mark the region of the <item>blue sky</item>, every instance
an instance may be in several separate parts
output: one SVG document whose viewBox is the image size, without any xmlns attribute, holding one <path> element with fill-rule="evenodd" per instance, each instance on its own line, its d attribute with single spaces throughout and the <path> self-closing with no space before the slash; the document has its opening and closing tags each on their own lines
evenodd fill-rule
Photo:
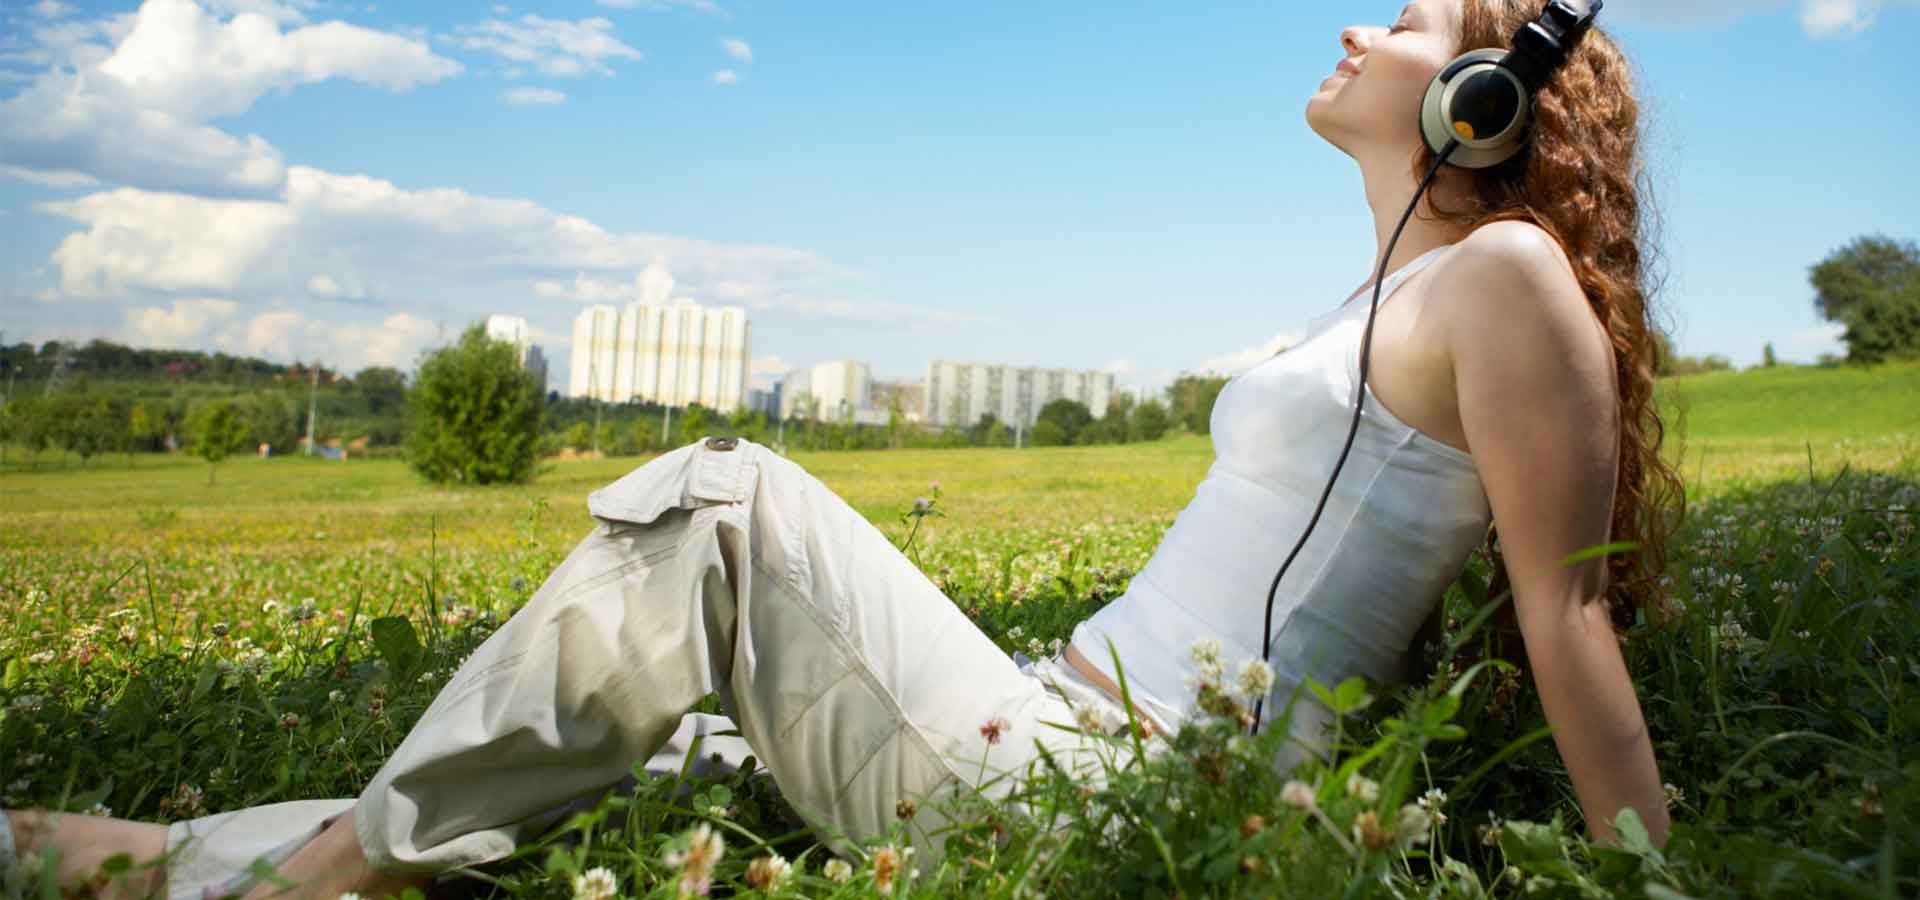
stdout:
<svg viewBox="0 0 1920 900">
<path fill-rule="evenodd" d="M 359 366 L 400 365 L 491 312 L 524 314 L 563 373 L 571 319 L 586 302 L 623 302 L 671 276 L 673 297 L 749 309 L 757 380 L 826 359 L 863 359 L 878 377 L 919 377 L 932 359 L 1114 370 L 1123 386 L 1156 390 L 1182 371 L 1239 371 L 1364 281 L 1375 248 L 1357 167 L 1306 127 L 1303 106 L 1339 57 L 1342 26 L 1391 23 L 1400 0 L 1336 4 L 805 4 L 739 0 L 597 0 L 518 4 L 148 0 L 143 4 L 0 0 L 0 327 L 7 341 L 89 336 Z M 1841 349 L 1812 309 L 1807 267 L 1862 233 L 1917 239 L 1914 99 L 1920 4 L 1850 0 L 1613 0 L 1599 20 L 1636 62 L 1667 280 L 1659 298 L 1682 351 L 1756 362 L 1766 341 L 1790 361 Z"/>
</svg>

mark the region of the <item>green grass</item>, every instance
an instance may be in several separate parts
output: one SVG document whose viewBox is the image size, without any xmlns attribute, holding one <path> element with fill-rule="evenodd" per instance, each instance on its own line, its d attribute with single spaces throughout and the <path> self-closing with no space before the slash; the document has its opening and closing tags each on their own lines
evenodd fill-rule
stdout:
<svg viewBox="0 0 1920 900">
<path fill-rule="evenodd" d="M 1690 404 L 1674 458 L 1689 481 L 1691 520 L 1672 551 L 1672 592 L 1685 614 L 1667 630 L 1637 635 L 1627 652 L 1665 780 L 1674 786 L 1674 841 L 1664 850 L 1596 846 L 1579 837 L 1578 810 L 1526 679 L 1488 668 L 1445 699 L 1486 638 L 1465 626 L 1484 602 L 1480 559 L 1448 594 L 1455 656 L 1351 715 L 1337 767 L 1272 772 L 1269 745 L 1237 738 L 1225 721 L 1189 727 L 1153 762 L 1113 772 L 1100 791 L 1042 777 L 1022 789 L 1030 809 L 1063 825 L 1056 830 L 972 800 L 947 865 L 921 874 L 912 891 L 925 896 L 1553 896 L 1888 897 L 1920 895 L 1920 608 L 1920 554 L 1912 533 L 1920 498 L 1920 366 L 1871 370 L 1783 369 L 1679 378 L 1660 389 Z M 86 809 L 151 820 L 293 798 L 353 796 L 472 646 L 515 609 L 589 527 L 584 496 L 641 463 L 637 458 L 555 464 L 530 486 L 486 490 L 430 488 L 393 461 L 229 460 L 209 488 L 204 463 L 175 456 L 27 467 L 11 452 L 0 485 L 0 804 Z M 795 454 L 794 458 L 898 540 L 909 530 L 902 517 L 937 479 L 943 516 L 925 519 L 913 546 L 918 563 L 1004 649 L 1033 652 L 1125 588 L 1212 461 L 1208 439 L 1183 435 L 1148 446 Z M 568 897 L 570 873 L 608 866 L 627 896 L 673 896 L 676 877 L 661 852 L 700 821 L 726 827 L 730 849 L 714 890 L 744 890 L 746 862 L 771 848 L 801 863 L 793 892 L 810 896 L 872 896 L 870 861 L 845 885 L 821 877 L 824 857 L 762 778 L 700 784 L 691 803 L 662 782 L 645 786 L 460 888 L 471 895 Z M 1349 853 L 1350 829 L 1369 808 L 1386 822 L 1427 789 L 1445 790 L 1447 819 L 1426 842 Z M 423 646 L 417 658 L 374 644 L 366 623 L 379 616 L 406 617 Z M 1320 819 L 1281 800 L 1289 776 L 1316 785 Z M 1379 782 L 1374 801 L 1346 793 L 1349 772 Z"/>
</svg>

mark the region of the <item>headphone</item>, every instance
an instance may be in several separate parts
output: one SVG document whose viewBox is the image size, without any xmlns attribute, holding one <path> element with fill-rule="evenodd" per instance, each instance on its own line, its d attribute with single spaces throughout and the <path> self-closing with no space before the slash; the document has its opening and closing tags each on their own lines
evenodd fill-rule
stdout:
<svg viewBox="0 0 1920 900">
<path fill-rule="evenodd" d="M 1270 662 L 1273 639 L 1273 607 L 1279 582 L 1303 547 L 1319 519 L 1355 439 L 1366 395 L 1371 341 L 1386 266 L 1402 230 L 1442 166 L 1448 162 L 1465 169 L 1484 169 L 1503 163 L 1525 150 L 1534 94 L 1560 69 L 1572 49 L 1590 29 L 1604 0 L 1550 0 L 1541 14 L 1514 33 L 1511 50 L 1479 49 L 1459 55 L 1436 74 L 1425 91 L 1420 114 L 1420 130 L 1426 146 L 1437 156 L 1389 240 L 1374 280 L 1372 301 L 1363 335 L 1354 412 L 1347 438 L 1308 524 L 1274 578 L 1267 597 L 1263 630 L 1263 662 Z M 1265 697 L 1257 698 L 1250 733 L 1258 734 Z"/>
</svg>

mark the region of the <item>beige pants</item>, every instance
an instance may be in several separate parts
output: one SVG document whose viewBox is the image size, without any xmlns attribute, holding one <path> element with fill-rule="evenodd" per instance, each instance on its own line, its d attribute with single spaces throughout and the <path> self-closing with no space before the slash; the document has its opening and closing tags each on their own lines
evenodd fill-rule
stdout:
<svg viewBox="0 0 1920 900">
<path fill-rule="evenodd" d="M 499 859 L 555 820 L 554 810 L 614 786 L 645 759 L 649 768 L 677 768 L 676 744 L 727 719 L 682 717 L 692 703 L 715 691 L 745 740 L 706 739 L 734 761 L 752 751 L 785 795 L 835 849 L 886 833 L 902 798 L 927 800 L 984 783 L 989 796 L 1008 793 L 1042 746 L 1089 781 L 1101 774 L 1100 757 L 1126 759 L 1125 745 L 1046 725 L 1076 726 L 1076 710 L 1089 706 L 1109 734 L 1124 729 L 1125 715 L 1109 698 L 1056 658 L 1018 665 L 997 647 L 876 528 L 802 468 L 752 441 L 711 438 L 664 454 L 588 497 L 596 525 L 522 608 L 473 652 L 358 799 L 357 832 L 369 861 L 385 871 L 433 871 Z M 234 884 L 236 859 L 284 858 L 353 802 L 328 800 L 264 807 L 173 825 L 185 861 L 209 860 L 170 879 L 170 896 L 197 896 L 201 886 Z M 911 831 L 925 862 L 941 853 L 940 813 L 925 801 Z M 1008 726 L 996 744 L 984 738 L 981 727 L 997 719 Z"/>
</svg>

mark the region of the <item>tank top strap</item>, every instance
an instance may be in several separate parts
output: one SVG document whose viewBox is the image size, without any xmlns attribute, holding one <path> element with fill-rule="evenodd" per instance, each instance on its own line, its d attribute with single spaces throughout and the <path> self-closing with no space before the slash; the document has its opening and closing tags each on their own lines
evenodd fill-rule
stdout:
<svg viewBox="0 0 1920 900">
<path fill-rule="evenodd" d="M 1405 263 L 1386 277 L 1381 288 L 1382 306 L 1400 285 L 1423 269 L 1441 254 L 1456 245 L 1450 243 L 1438 246 Z M 1343 309 L 1354 304 L 1356 300 L 1364 297 L 1370 299 L 1374 283 L 1369 282 L 1348 298 L 1342 305 Z"/>
</svg>

